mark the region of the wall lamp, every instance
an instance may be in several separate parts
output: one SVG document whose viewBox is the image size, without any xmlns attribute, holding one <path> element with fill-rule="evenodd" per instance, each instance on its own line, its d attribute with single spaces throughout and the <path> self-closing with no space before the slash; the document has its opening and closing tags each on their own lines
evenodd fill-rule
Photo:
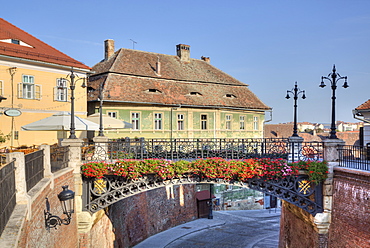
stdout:
<svg viewBox="0 0 370 248">
<path fill-rule="evenodd" d="M 58 194 L 59 202 L 60 200 L 63 211 L 63 214 L 67 216 L 63 219 L 58 216 L 54 215 L 50 213 L 50 204 L 48 198 L 46 198 L 46 212 L 44 209 L 45 223 L 45 228 L 49 231 L 51 227 L 56 229 L 58 225 L 69 225 L 71 220 L 71 216 L 74 211 L 74 202 L 75 192 L 72 192 L 74 191 L 68 189 L 68 185 L 64 186 L 62 186 L 63 190 L 63 191 Z"/>
</svg>

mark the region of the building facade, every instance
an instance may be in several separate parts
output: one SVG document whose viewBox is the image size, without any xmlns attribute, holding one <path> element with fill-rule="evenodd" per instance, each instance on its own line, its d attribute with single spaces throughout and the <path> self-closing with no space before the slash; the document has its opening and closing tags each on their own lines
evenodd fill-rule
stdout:
<svg viewBox="0 0 370 248">
<path fill-rule="evenodd" d="M 132 124 L 132 129 L 126 129 L 105 131 L 105 135 L 112 139 L 128 137 L 161 138 L 262 138 L 265 111 L 271 110 L 249 90 L 248 86 L 211 65 L 209 58 L 194 59 L 190 58 L 190 46 L 181 44 L 176 46 L 177 55 L 168 55 L 121 48 L 114 53 L 114 40 L 107 40 L 104 60 L 93 67 L 94 74 L 89 77 L 88 98 L 88 114 L 99 112 L 100 100 L 102 100 L 102 113 L 117 118 Z"/>
<path fill-rule="evenodd" d="M 22 131 L 22 126 L 50 116 L 58 112 L 71 110 L 69 81 L 68 76 L 72 69 L 78 77 L 83 78 L 91 68 L 77 61 L 43 42 L 8 22 L 0 18 L 0 96 L 7 98 L 0 102 L 0 126 L 1 136 L 5 142 L 0 143 L 0 147 L 11 147 L 27 146 L 44 143 L 52 144 L 57 142 L 57 131 Z M 86 90 L 76 85 L 75 94 L 75 114 L 86 118 Z"/>
</svg>

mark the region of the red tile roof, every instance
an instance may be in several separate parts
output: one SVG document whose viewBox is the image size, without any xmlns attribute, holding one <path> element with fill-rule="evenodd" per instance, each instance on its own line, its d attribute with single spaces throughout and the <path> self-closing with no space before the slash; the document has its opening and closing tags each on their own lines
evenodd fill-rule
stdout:
<svg viewBox="0 0 370 248">
<path fill-rule="evenodd" d="M 357 107 L 356 110 L 366 110 L 370 109 L 370 99 L 368 100 L 364 103 Z"/>
<path fill-rule="evenodd" d="M 105 89 L 109 91 L 111 98 L 104 97 L 105 101 L 128 102 L 155 104 L 175 105 L 178 104 L 192 106 L 226 107 L 246 109 L 270 110 L 258 97 L 249 90 L 248 86 L 204 61 L 190 58 L 190 62 L 183 62 L 178 56 L 161 54 L 128 49 L 121 49 L 116 52 L 107 60 L 99 63 L 92 68 L 97 73 L 90 77 L 90 86 L 97 89 L 100 82 L 105 80 Z M 158 60 L 161 66 L 160 73 L 156 74 L 156 64 Z M 97 94 L 91 97 L 87 100 L 96 100 Z M 149 89 L 157 90 L 157 92 L 149 92 Z M 197 93 L 191 96 L 191 92 Z"/>
<path fill-rule="evenodd" d="M 67 66 L 84 69 L 91 69 L 91 68 L 80 62 L 70 57 L 45 43 L 1 18 L 0 19 L 0 55 L 2 55 L 32 60 L 50 63 L 60 65 Z M 30 46 L 25 46 L 21 44 L 16 44 L 5 42 L 5 40 L 18 40 L 25 43 Z"/>
</svg>

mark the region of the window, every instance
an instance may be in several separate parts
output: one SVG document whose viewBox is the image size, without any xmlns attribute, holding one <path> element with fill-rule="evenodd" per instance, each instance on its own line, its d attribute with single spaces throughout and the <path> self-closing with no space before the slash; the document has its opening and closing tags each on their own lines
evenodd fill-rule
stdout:
<svg viewBox="0 0 370 248">
<path fill-rule="evenodd" d="M 184 130 L 184 114 L 178 114 L 177 117 L 177 129 L 180 130 Z"/>
<path fill-rule="evenodd" d="M 117 112 L 107 112 L 108 116 L 112 118 L 117 118 Z"/>
<path fill-rule="evenodd" d="M 253 117 L 253 128 L 254 130 L 258 130 L 259 129 L 258 122 L 258 117 Z"/>
<path fill-rule="evenodd" d="M 56 83 L 56 87 L 54 88 L 54 92 L 55 94 L 54 99 L 57 101 L 67 101 L 68 97 L 67 81 L 66 79 L 58 78 Z"/>
<path fill-rule="evenodd" d="M 225 116 L 226 122 L 226 128 L 227 130 L 231 130 L 231 115 L 227 115 Z"/>
<path fill-rule="evenodd" d="M 157 130 L 162 130 L 162 114 L 160 113 L 154 113 L 154 129 Z"/>
<path fill-rule="evenodd" d="M 207 115 L 203 114 L 201 116 L 201 128 L 202 130 L 206 130 L 207 128 Z"/>
<path fill-rule="evenodd" d="M 239 116 L 240 126 L 240 130 L 245 130 L 245 116 Z"/>
<path fill-rule="evenodd" d="M 0 96 L 3 96 L 4 92 L 3 91 L 3 82 L 4 81 L 0 80 Z"/>
<path fill-rule="evenodd" d="M 194 96 L 202 96 L 202 94 L 198 92 L 190 92 L 189 95 Z"/>
<path fill-rule="evenodd" d="M 20 41 L 16 39 L 11 39 L 11 43 L 14 44 L 15 44 L 19 45 L 20 43 Z"/>
<path fill-rule="evenodd" d="M 139 130 L 140 128 L 140 113 L 131 113 L 132 127 L 133 130 Z"/>
<path fill-rule="evenodd" d="M 29 75 L 23 75 L 22 78 L 22 83 L 19 83 L 18 86 L 18 98 L 29 99 L 35 99 L 40 100 L 41 98 L 41 85 L 38 85 L 34 84 L 34 77 Z"/>
</svg>

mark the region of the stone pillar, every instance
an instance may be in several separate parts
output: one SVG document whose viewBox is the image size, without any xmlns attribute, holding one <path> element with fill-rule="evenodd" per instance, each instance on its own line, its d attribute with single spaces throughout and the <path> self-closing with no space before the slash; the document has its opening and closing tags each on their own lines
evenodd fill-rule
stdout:
<svg viewBox="0 0 370 248">
<path fill-rule="evenodd" d="M 65 139 L 60 143 L 64 146 L 69 146 L 68 159 L 69 159 L 68 166 L 74 169 L 74 179 L 75 183 L 74 187 L 75 195 L 75 210 L 77 221 L 78 229 L 79 233 L 84 233 L 91 228 L 92 224 L 91 214 L 85 211 L 82 211 L 83 207 L 82 204 L 83 184 L 81 174 L 81 148 L 83 144 L 83 140 L 79 139 Z"/>
<path fill-rule="evenodd" d="M 338 147 L 345 145 L 345 141 L 338 139 L 328 139 L 323 141 L 324 147 L 324 160 L 328 162 L 328 166 L 329 170 L 328 177 L 323 184 L 323 213 L 317 213 L 314 219 L 315 228 L 318 233 L 318 239 L 317 243 L 319 248 L 324 248 L 328 247 L 328 237 L 329 229 L 331 221 L 332 205 L 333 199 L 333 171 L 334 167 L 339 165 L 339 156 Z"/>
<path fill-rule="evenodd" d="M 288 162 L 292 162 L 299 161 L 299 153 L 302 146 L 302 144 L 304 140 L 302 137 L 296 136 L 292 136 L 288 138 L 289 142 L 289 147 Z"/>
<path fill-rule="evenodd" d="M 30 198 L 27 192 L 26 176 L 25 171 L 25 160 L 24 153 L 22 152 L 15 152 L 11 153 L 7 153 L 6 156 L 6 161 L 9 162 L 15 160 L 15 173 L 16 195 L 16 203 L 19 204 L 25 204 L 29 205 L 30 203 Z"/>
<path fill-rule="evenodd" d="M 53 175 L 51 171 L 51 167 L 50 150 L 50 146 L 48 145 L 40 145 L 39 148 L 40 150 L 44 150 L 44 178 L 52 178 L 53 176 Z M 53 180 L 52 181 L 53 183 Z"/>
</svg>

